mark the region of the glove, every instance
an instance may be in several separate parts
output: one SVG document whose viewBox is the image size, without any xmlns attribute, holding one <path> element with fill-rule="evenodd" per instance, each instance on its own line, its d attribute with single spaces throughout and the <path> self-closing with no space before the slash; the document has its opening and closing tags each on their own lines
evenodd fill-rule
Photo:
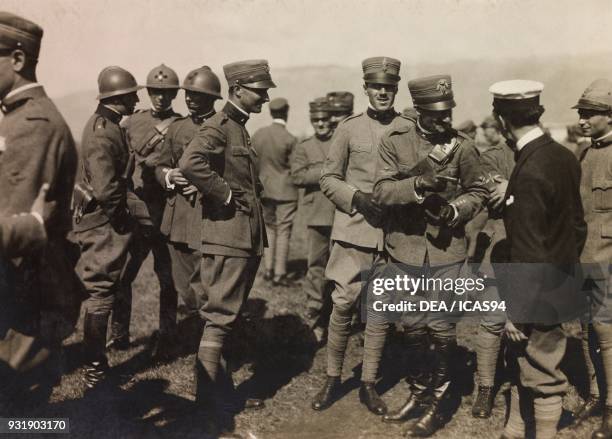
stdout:
<svg viewBox="0 0 612 439">
<path fill-rule="evenodd" d="M 431 174 L 424 174 L 416 177 L 415 184 L 415 189 L 420 192 L 426 192 L 424 191 L 435 192 L 440 192 L 445 190 L 446 188 L 447 181 L 439 178 L 435 175 Z"/>
<path fill-rule="evenodd" d="M 455 210 L 448 202 L 438 195 L 434 194 L 427 197 L 423 203 L 424 211 L 430 223 L 438 226 L 451 224 L 455 218 Z"/>
<path fill-rule="evenodd" d="M 372 200 L 372 194 L 359 191 L 356 191 L 353 197 L 352 203 L 356 210 L 364 216 L 366 220 L 373 225 L 379 223 L 382 215 L 382 211 L 381 207 Z"/>
</svg>

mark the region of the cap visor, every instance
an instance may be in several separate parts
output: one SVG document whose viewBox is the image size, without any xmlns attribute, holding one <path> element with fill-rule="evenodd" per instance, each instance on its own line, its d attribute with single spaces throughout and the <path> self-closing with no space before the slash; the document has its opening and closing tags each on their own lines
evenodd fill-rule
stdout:
<svg viewBox="0 0 612 439">
<path fill-rule="evenodd" d="M 427 110 L 436 111 L 441 111 L 450 109 L 455 108 L 456 104 L 454 100 L 448 100 L 444 101 L 422 104 L 416 104 L 415 102 L 415 107 Z"/>
<path fill-rule="evenodd" d="M 570 108 L 575 109 L 580 109 L 598 111 L 603 112 L 607 112 L 608 110 L 599 105 L 586 103 L 584 102 L 580 102 Z"/>
<path fill-rule="evenodd" d="M 310 114 L 310 118 L 329 118 L 332 116 L 327 112 L 311 112 Z"/>
<path fill-rule="evenodd" d="M 264 81 L 259 81 L 251 83 L 244 83 L 239 85 L 241 85 L 250 88 L 264 89 L 272 88 L 276 88 L 276 87 L 275 83 L 271 80 L 262 80 Z"/>
</svg>

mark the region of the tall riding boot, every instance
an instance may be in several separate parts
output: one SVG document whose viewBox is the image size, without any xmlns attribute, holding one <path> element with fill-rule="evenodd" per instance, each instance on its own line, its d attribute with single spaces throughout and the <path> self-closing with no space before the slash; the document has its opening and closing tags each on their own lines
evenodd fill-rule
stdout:
<svg viewBox="0 0 612 439">
<path fill-rule="evenodd" d="M 132 289 L 131 284 L 122 279 L 113 305 L 113 309 L 111 321 L 111 332 L 110 339 L 106 345 L 109 349 L 118 350 L 128 350 L 130 343 L 130 329 L 132 298 Z"/>
<path fill-rule="evenodd" d="M 428 437 L 434 434 L 443 424 L 443 419 L 440 408 L 440 404 L 445 394 L 450 383 L 450 373 L 449 368 L 451 351 L 453 347 L 453 338 L 447 337 L 439 337 L 434 334 L 432 340 L 434 348 L 433 352 L 434 360 L 432 364 L 433 370 L 431 381 L 431 390 L 433 394 L 428 407 L 414 425 L 406 431 L 409 436 L 424 437 Z"/>
<path fill-rule="evenodd" d="M 84 323 L 84 339 L 83 339 L 85 359 L 85 369 L 84 380 L 88 389 L 93 389 L 97 387 L 106 380 L 109 367 L 106 355 L 106 338 L 109 316 L 109 312 L 95 313 L 91 313 L 87 312 L 85 316 Z"/>
<path fill-rule="evenodd" d="M 429 348 L 429 335 L 425 332 L 423 333 L 409 333 L 404 335 L 405 346 L 410 354 L 411 359 L 407 375 L 407 379 L 410 387 L 410 394 L 404 404 L 397 410 L 387 414 L 383 418 L 383 422 L 394 423 L 401 423 L 421 414 L 426 407 L 429 400 L 428 390 L 430 378 L 426 370 L 427 356 L 427 352 Z"/>
<path fill-rule="evenodd" d="M 612 439 L 612 406 L 606 405 L 604 408 L 601 426 L 592 434 L 592 439 Z"/>
</svg>

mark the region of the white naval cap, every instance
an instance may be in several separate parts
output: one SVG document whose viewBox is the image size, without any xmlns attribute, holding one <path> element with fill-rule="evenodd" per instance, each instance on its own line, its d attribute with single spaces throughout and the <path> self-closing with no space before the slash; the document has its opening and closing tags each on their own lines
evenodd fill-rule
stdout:
<svg viewBox="0 0 612 439">
<path fill-rule="evenodd" d="M 544 84 L 540 82 L 531 80 L 515 79 L 517 80 L 509 80 L 497 82 L 490 86 L 489 91 L 495 99 L 507 99 L 518 100 L 536 97 L 540 95 L 544 88 Z"/>
</svg>

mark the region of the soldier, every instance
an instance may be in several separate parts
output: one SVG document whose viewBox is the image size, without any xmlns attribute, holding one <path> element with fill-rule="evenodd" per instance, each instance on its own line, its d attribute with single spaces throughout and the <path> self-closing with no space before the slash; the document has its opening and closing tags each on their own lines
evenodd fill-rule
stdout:
<svg viewBox="0 0 612 439">
<path fill-rule="evenodd" d="M 248 60 L 225 65 L 223 69 L 229 86 L 229 99 L 222 111 L 216 114 L 204 123 L 179 160 L 179 168 L 185 178 L 201 192 L 203 205 L 201 278 L 207 301 L 200 309 L 200 314 L 205 322 L 205 326 L 196 360 L 197 401 L 214 412 L 220 412 L 225 394 L 219 386 L 219 371 L 224 343 L 235 323 L 252 287 L 266 242 L 260 195 L 262 187 L 255 172 L 255 154 L 245 125 L 251 113 L 260 113 L 263 104 L 269 101 L 267 90 L 275 86 L 266 60 Z M 264 403 L 259 400 L 246 400 L 245 407 L 261 408 Z"/>
<path fill-rule="evenodd" d="M 584 208 L 588 232 L 584 249 L 581 256 L 581 262 L 586 269 L 584 290 L 589 300 L 591 309 L 589 319 L 583 323 L 583 348 L 590 379 L 590 390 L 588 398 L 575 414 L 577 421 L 582 421 L 601 409 L 605 400 L 605 407 L 601 427 L 591 436 L 597 439 L 612 438 L 612 368 L 612 303 L 609 298 L 610 278 L 610 265 L 612 261 L 612 235 L 608 230 L 612 217 L 612 204 L 608 195 L 612 192 L 611 186 L 612 152 L 612 82 L 606 79 L 598 79 L 589 85 L 573 109 L 578 109 L 579 121 L 583 136 L 591 139 L 591 146 L 583 152 L 581 161 L 582 175 L 580 191 Z M 599 377 L 599 382 L 607 382 L 607 391 L 604 399 L 600 394 L 597 378 L 601 369 L 595 369 L 591 357 L 596 358 L 598 363 L 603 365 L 604 377 Z M 589 339 L 592 345 L 589 350 Z"/>
<path fill-rule="evenodd" d="M 77 154 L 72 135 L 64 119 L 37 80 L 36 70 L 43 30 L 40 26 L 26 19 L 7 12 L 0 12 L 0 109 L 3 114 L 0 124 L 0 215 L 7 216 L 29 211 L 43 184 L 49 183 L 47 198 L 48 217 L 45 223 L 48 242 L 40 251 L 29 255 L 18 263 L 11 263 L 14 277 L 15 295 L 12 307 L 2 309 L 10 318 L 7 322 L 11 332 L 0 331 L 0 358 L 36 358 L 36 346 L 9 342 L 9 333 L 18 333 L 31 340 L 34 336 L 56 355 L 60 352 L 62 338 L 72 331 L 78 317 L 81 290 L 70 259 L 70 245 L 66 237 L 71 228 L 70 203 L 77 165 Z M 53 379 L 58 379 L 61 372 L 59 362 L 49 362 L 45 366 Z"/>
<path fill-rule="evenodd" d="M 287 100 L 283 98 L 276 98 L 270 102 L 270 110 L 273 120 L 272 124 L 257 131 L 253 136 L 252 143 L 258 159 L 257 164 L 259 178 L 264 186 L 264 192 L 262 198 L 264 217 L 267 232 L 268 246 L 264 251 L 265 279 L 272 281 L 273 285 L 290 286 L 287 277 L 287 263 L 291 233 L 297 207 L 298 191 L 290 177 L 290 158 L 297 142 L 296 138 L 288 132 L 286 126 L 289 108 Z"/>
<path fill-rule="evenodd" d="M 77 265 L 77 270 L 90 296 L 85 302 L 84 335 L 83 341 L 85 352 L 85 383 L 90 390 L 105 380 L 108 368 L 106 353 L 106 337 L 109 317 L 127 260 L 129 246 L 136 228 L 136 222 L 129 210 L 128 190 L 131 167 L 130 156 L 124 133 L 119 123 L 123 116 L 132 114 L 138 101 L 137 90 L 141 88 L 129 72 L 117 66 L 111 66 L 102 70 L 98 78 L 99 104 L 85 126 L 81 143 L 83 180 L 75 189 L 76 212 L 74 222 L 74 233 L 81 249 L 81 257 Z M 81 192 L 83 196 L 76 197 Z"/>
<path fill-rule="evenodd" d="M 335 130 L 337 126 L 340 122 L 353 114 L 354 101 L 354 97 L 352 93 L 344 91 L 336 91 L 327 93 L 326 97 L 330 107 L 331 119 L 330 117 L 331 125 L 331 129 Z"/>
<path fill-rule="evenodd" d="M 514 154 L 501 135 L 501 128 L 498 122 L 491 116 L 485 119 L 481 125 L 485 138 L 489 144 L 480 157 L 490 195 L 490 199 L 486 210 L 481 211 L 466 227 L 466 234 L 469 225 L 475 222 L 477 233 L 474 240 L 474 250 L 469 256 L 477 268 L 480 278 L 485 276 L 490 280 L 485 291 L 478 294 L 481 301 L 499 301 L 499 295 L 495 280 L 495 273 L 491 265 L 504 261 L 498 259 L 503 252 L 506 235 L 501 214 L 502 204 L 509 179 L 515 164 Z M 491 414 L 495 395 L 493 391 L 497 363 L 505 321 L 505 313 L 486 313 L 481 319 L 476 340 L 478 388 L 476 399 L 472 408 L 472 415 L 477 418 L 488 418 Z"/>
<path fill-rule="evenodd" d="M 403 125 L 387 132 L 380 141 L 374 193 L 375 202 L 388 208 L 384 227 L 387 262 L 411 277 L 426 277 L 432 279 L 457 279 L 466 256 L 464 224 L 478 212 L 487 198 L 487 192 L 482 183 L 483 174 L 477 152 L 471 138 L 452 128 L 452 109 L 455 105 L 450 75 L 436 75 L 408 81 L 408 86 L 419 118 L 406 120 Z M 404 333 L 407 345 L 415 350 L 415 360 L 408 375 L 411 392 L 405 404 L 398 410 L 385 416 L 383 420 L 387 422 L 403 422 L 420 411 L 420 418 L 408 430 L 408 435 L 424 437 L 431 435 L 440 427 L 440 402 L 450 383 L 449 367 L 451 351 L 456 341 L 456 324 L 446 315 L 412 313 L 403 317 Z M 442 291 L 427 291 L 428 298 L 442 300 Z M 373 326 L 384 337 L 386 324 Z"/>
<path fill-rule="evenodd" d="M 562 144 L 572 151 L 580 162 L 583 155 L 590 145 L 590 140 L 582 135 L 582 129 L 580 124 L 574 124 L 566 126 L 567 135 L 565 140 Z"/>
<path fill-rule="evenodd" d="M 307 316 L 314 330 L 316 338 L 320 341 L 323 335 L 322 314 L 328 282 L 325 276 L 325 270 L 329 257 L 331 231 L 336 206 L 322 193 L 319 183 L 320 176 L 324 161 L 328 154 L 332 135 L 330 108 L 326 98 L 318 98 L 310 103 L 310 120 L 315 132 L 314 136 L 308 138 L 299 143 L 296 148 L 291 167 L 291 174 L 293 181 L 297 186 L 305 189 L 303 200 L 306 218 L 308 250 L 307 262 L 308 266 L 304 285 L 304 289 L 308 297 Z"/>
<path fill-rule="evenodd" d="M 169 357 L 176 333 L 177 295 L 172 279 L 170 255 L 164 237 L 159 233 L 165 202 L 165 194 L 155 177 L 156 150 L 161 144 L 171 123 L 181 116 L 172 110 L 172 100 L 176 97 L 179 87 L 178 77 L 172 69 L 162 64 L 150 70 L 145 84 L 153 108 L 146 110 L 139 110 L 129 117 L 123 125 L 126 131 L 130 151 L 135 154 L 136 167 L 132 179 L 134 186 L 134 193 L 145 202 L 154 224 L 154 230 L 150 236 L 145 237 L 141 236 L 134 240 L 130 258 L 113 308 L 110 347 L 117 349 L 127 349 L 129 345 L 129 334 L 132 300 L 132 284 L 149 252 L 153 253 L 154 269 L 160 285 L 159 332 L 153 336 L 152 354 L 154 358 L 164 359 Z"/>
<path fill-rule="evenodd" d="M 174 121 L 170 126 L 160 150 L 156 168 L 156 175 L 159 183 L 169 191 L 161 225 L 161 233 L 167 237 L 172 264 L 172 273 L 174 284 L 189 311 L 190 315 L 200 320 L 198 314 L 199 304 L 206 302 L 200 278 L 202 206 L 201 197 L 194 186 L 187 181 L 178 167 L 178 163 L 185 149 L 201 125 L 215 114 L 214 104 L 217 99 L 221 99 L 221 89 L 219 79 L 208 66 L 203 66 L 188 73 L 184 80 L 181 88 L 185 91 L 185 103 L 191 115 Z"/>
<path fill-rule="evenodd" d="M 389 57 L 371 57 L 362 62 L 364 84 L 363 88 L 370 104 L 367 111 L 344 119 L 339 125 L 333 137 L 321 175 L 320 184 L 322 191 L 336 206 L 334 221 L 331 237 L 332 247 L 325 274 L 334 284 L 332 296 L 333 306 L 328 328 L 327 353 L 327 377 L 322 389 L 313 399 L 312 406 L 313 410 L 324 410 L 332 404 L 337 396 L 340 384 L 343 363 L 350 332 L 350 326 L 353 312 L 359 300 L 363 275 L 369 272 L 376 258 L 383 249 L 383 234 L 380 225 L 382 213 L 380 206 L 372 200 L 372 196 L 378 141 L 385 131 L 399 125 L 398 113 L 393 108 L 399 80 L 400 61 Z M 366 326 L 362 382 L 359 394 L 360 400 L 373 414 L 380 415 L 386 414 L 386 405 L 377 393 L 375 386 L 378 362 L 382 348 L 380 337 L 371 338 Z"/>
<path fill-rule="evenodd" d="M 456 128 L 457 131 L 460 131 L 465 134 L 473 140 L 475 140 L 477 132 L 477 127 L 473 121 L 471 120 L 466 120 L 458 125 Z"/>
<path fill-rule="evenodd" d="M 502 438 L 524 438 L 526 422 L 535 421 L 536 438 L 542 439 L 555 437 L 557 427 L 562 411 L 562 397 L 567 387 L 567 380 L 560 367 L 566 346 L 566 337 L 561 323 L 583 316 L 586 310 L 585 298 L 579 291 L 581 282 L 580 269 L 577 263 L 585 241 L 586 231 L 581 200 L 579 196 L 580 167 L 572 153 L 545 134 L 538 122 L 544 110 L 539 101 L 543 84 L 534 81 L 512 80 L 493 84 L 489 90 L 493 95 L 493 111 L 507 141 L 517 152 L 517 160 L 506 190 L 504 201 L 504 223 L 508 238 L 507 255 L 508 264 L 501 273 L 495 272 L 501 297 L 505 300 L 507 316 L 505 331 L 509 341 L 510 365 L 514 366 L 509 414 Z"/>
</svg>

